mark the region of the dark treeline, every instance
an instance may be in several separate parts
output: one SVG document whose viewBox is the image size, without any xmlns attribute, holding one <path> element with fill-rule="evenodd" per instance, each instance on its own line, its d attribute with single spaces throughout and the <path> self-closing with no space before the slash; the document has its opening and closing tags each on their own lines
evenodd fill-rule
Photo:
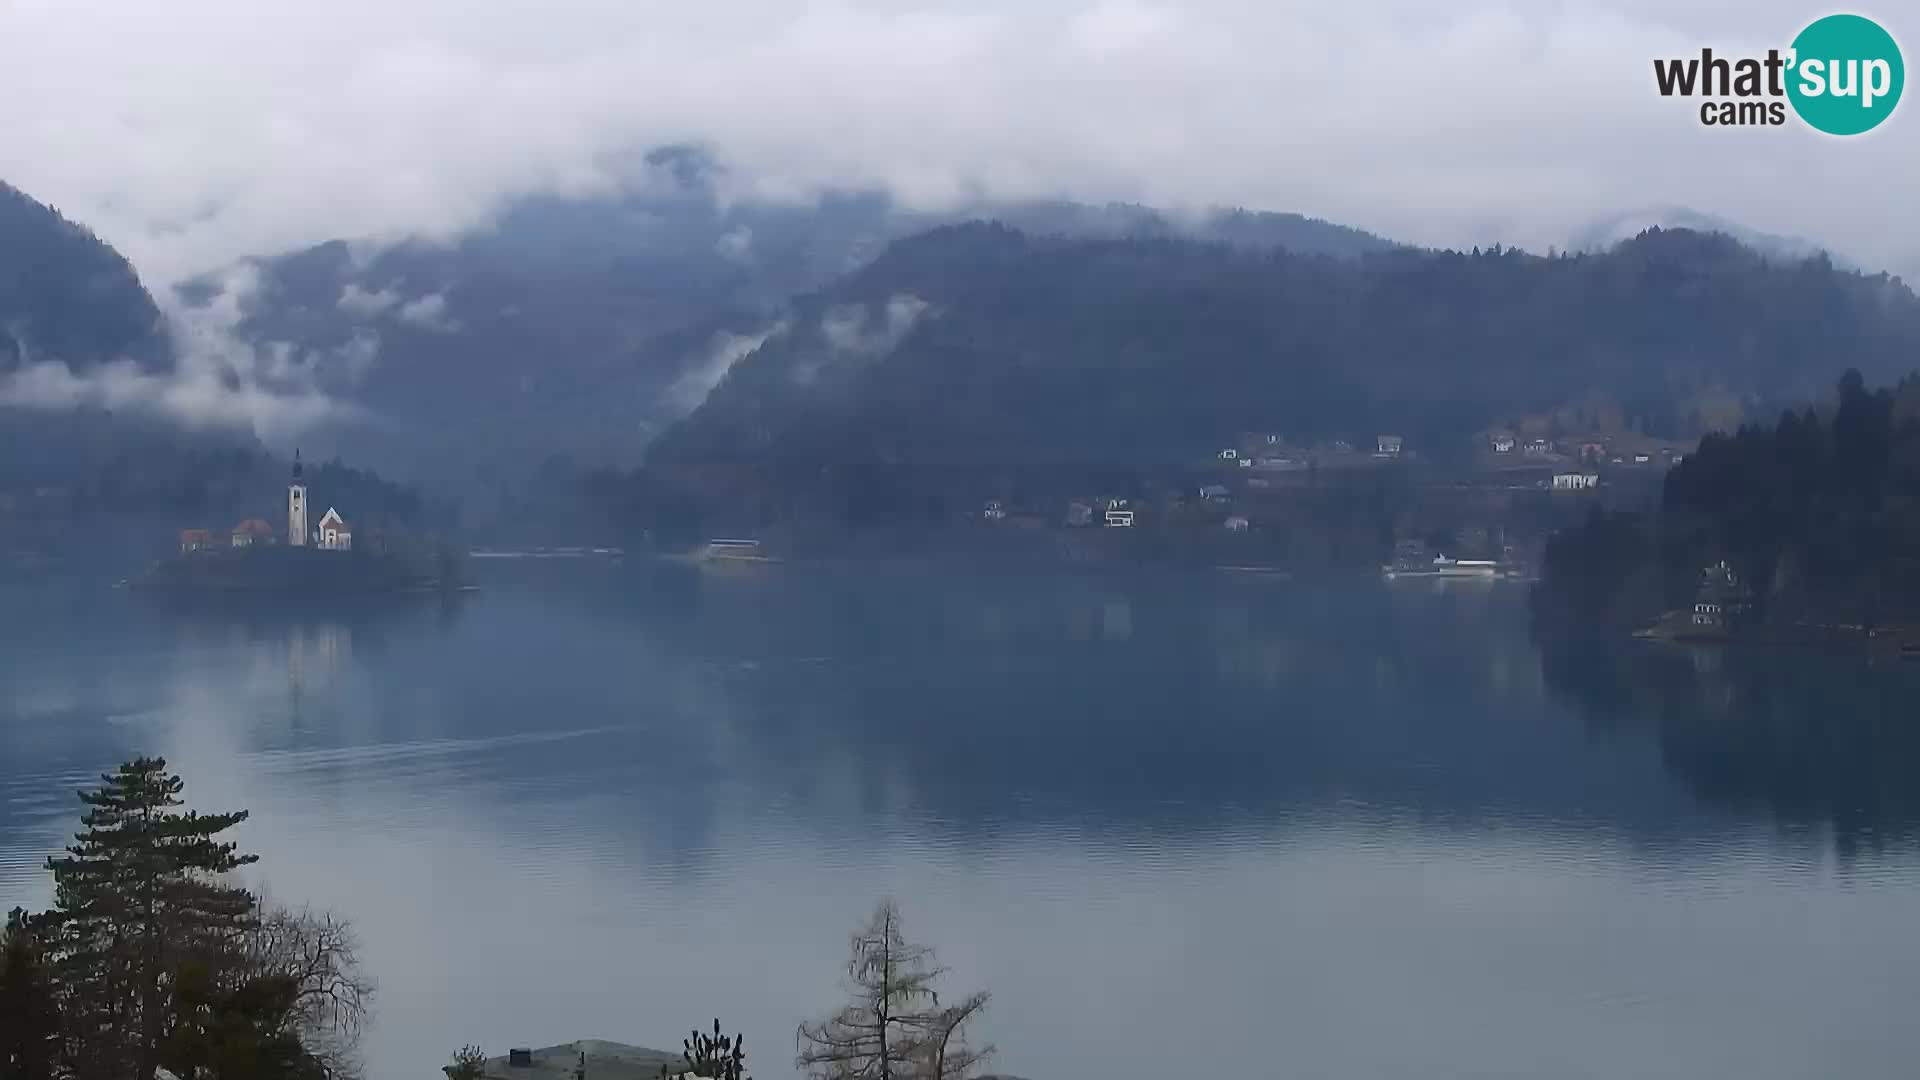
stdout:
<svg viewBox="0 0 1920 1080">
<path fill-rule="evenodd" d="M 1679 438 L 1728 424 L 1725 412 L 1806 400 L 1849 364 L 1882 378 L 1907 369 L 1920 349 L 1920 302 L 1898 280 L 1837 270 L 1826 258 L 1774 262 L 1724 236 L 1656 229 L 1605 253 L 1544 257 L 1496 248 L 1468 253 L 1396 250 L 1347 259 L 1247 250 L 1164 237 L 1087 240 L 1031 237 L 1003 226 L 978 224 L 937 230 L 898 242 L 870 266 L 796 305 L 785 329 L 735 365 L 697 411 L 654 444 L 651 463 L 996 463 L 1192 461 L 1243 430 L 1370 441 L 1379 432 L 1399 433 L 1430 460 L 1462 449 L 1484 427 L 1580 413 L 1568 422 Z M 1807 358 L 1834 358 L 1825 372 Z"/>
<path fill-rule="evenodd" d="M 328 1080 L 359 1075 L 355 1047 L 373 990 L 359 971 L 352 929 L 330 915 L 278 907 L 233 882 L 233 872 L 256 861 L 221 835 L 246 818 L 246 812 L 207 814 L 180 810 L 183 782 L 161 760 L 142 758 L 126 764 L 80 797 L 87 810 L 74 843 L 46 864 L 54 880 L 54 908 L 41 914 L 14 908 L 0 937 L 0 1080 L 152 1080 L 163 1072 L 181 1080 Z"/>
<path fill-rule="evenodd" d="M 1907 378 L 1891 389 L 1868 390 L 1858 371 L 1843 376 L 1832 408 L 1785 411 L 1773 425 L 1745 425 L 1731 435 L 1713 434 L 1667 476 L 1660 511 L 1651 515 L 1599 514 L 1550 542 L 1536 609 L 1546 616 L 1610 624 L 1642 622 L 1665 610 L 1689 606 L 1704 567 L 1724 560 L 1754 591 L 1755 614 L 1763 621 L 1805 620 L 1862 624 L 1911 620 L 1920 615 L 1920 379 Z"/>
<path fill-rule="evenodd" d="M 161 419 L 89 409 L 58 413 L 0 408 L 0 552 L 39 552 L 84 559 L 91 554 L 119 559 L 150 557 L 171 547 L 176 529 L 198 527 L 220 534 L 244 518 L 257 517 L 283 525 L 290 462 L 267 451 L 250 435 L 221 431 L 191 431 Z M 306 465 L 306 481 L 316 514 L 337 505 L 354 526 L 399 531 L 446 528 L 455 520 L 452 507 L 430 503 L 419 491 L 336 460 Z"/>
<path fill-rule="evenodd" d="M 482 545 L 611 544 L 631 550 L 686 551 L 717 537 L 749 537 L 768 543 L 784 555 L 819 556 L 942 554 L 1214 564 L 1237 561 L 1315 566 L 1378 566 L 1392 554 L 1397 529 L 1431 516 L 1432 506 L 1407 469 L 1387 467 L 1308 477 L 1285 489 L 1217 502 L 1202 500 L 1199 490 L 1220 480 L 1220 470 L 1197 466 L 1146 467 L 1126 464 L 928 465 L 909 464 L 649 466 L 630 471 L 581 469 L 555 460 L 503 513 L 474 531 Z M 1101 528 L 1107 504 L 1118 498 L 1136 515 L 1134 529 Z M 1510 508 L 1484 511 L 1476 520 L 1530 517 Z M 1224 523 L 1233 515 L 1252 516 L 1253 526 L 1230 533 Z M 1091 515 L 1074 526 L 1071 516 L 1075 503 Z M 997 522 L 983 516 L 990 503 L 1007 516 Z"/>
</svg>

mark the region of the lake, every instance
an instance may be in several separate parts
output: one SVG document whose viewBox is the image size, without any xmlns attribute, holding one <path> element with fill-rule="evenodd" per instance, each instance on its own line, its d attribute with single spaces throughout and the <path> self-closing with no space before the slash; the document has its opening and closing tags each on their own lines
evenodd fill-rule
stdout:
<svg viewBox="0 0 1920 1080">
<path fill-rule="evenodd" d="M 1920 1040 L 1910 1016 L 1920 997 L 1920 673 L 1858 658 L 1532 640 L 1521 586 L 1289 581 L 1189 573 L 1077 574 L 935 566 L 776 568 L 730 573 L 580 564 L 487 567 L 480 592 L 403 608 L 283 613 L 164 609 L 112 590 L 14 586 L 0 598 L 0 906 L 48 902 L 43 861 L 76 826 L 75 788 L 139 750 L 168 757 L 198 808 L 252 810 L 239 838 L 263 857 L 250 878 L 279 900 L 327 906 L 356 923 L 381 994 L 366 1045 L 373 1080 L 430 1077 L 463 1042 L 503 1050 L 594 1037 L 673 1048 L 694 1025 L 740 1029 L 760 1080 L 791 1077 L 795 1026 L 836 1006 L 848 934 L 883 895 L 900 900 L 909 937 L 937 945 L 954 989 L 993 991 L 976 1036 L 999 1045 L 998 1070 L 1042 1080 L 1157 1080 L 1172 1075 L 1336 1078 L 1912 1076 Z"/>
</svg>

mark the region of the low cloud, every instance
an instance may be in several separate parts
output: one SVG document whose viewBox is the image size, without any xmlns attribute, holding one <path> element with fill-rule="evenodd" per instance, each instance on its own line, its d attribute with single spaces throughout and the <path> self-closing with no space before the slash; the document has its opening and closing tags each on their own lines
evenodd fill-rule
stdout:
<svg viewBox="0 0 1920 1080">
<path fill-rule="evenodd" d="M 339 402 L 318 390 L 277 390 L 256 382 L 232 381 L 204 373 L 153 374 L 125 361 L 107 364 L 76 375 L 65 363 L 47 361 L 16 371 L 0 382 L 0 405 L 50 410 L 67 410 L 82 406 L 159 414 L 191 427 L 245 428 L 265 438 L 294 434 L 348 413 Z"/>
<path fill-rule="evenodd" d="M 869 303 L 842 304 L 828 308 L 820 318 L 820 331 L 829 348 L 827 354 L 807 357 L 796 363 L 788 376 L 795 385 L 810 386 L 837 361 L 874 359 L 893 351 L 931 309 L 931 304 L 918 296 L 902 293 L 893 295 L 876 312 Z"/>
<path fill-rule="evenodd" d="M 402 322 L 420 329 L 444 333 L 459 330 L 459 322 L 448 317 L 446 293 L 442 292 L 422 297 L 401 305 L 397 312 L 397 318 Z"/>
<path fill-rule="evenodd" d="M 753 259 L 752 245 L 753 237 L 751 228 L 743 224 L 724 233 L 716 243 L 716 252 L 724 258 L 741 263 L 751 263 Z"/>
<path fill-rule="evenodd" d="M 336 304 L 338 310 L 360 322 L 367 323 L 390 317 L 414 328 L 444 333 L 458 330 L 461 324 L 447 315 L 448 303 L 445 290 L 408 300 L 398 291 L 390 288 L 369 291 L 354 283 L 347 283 Z"/>
<path fill-rule="evenodd" d="M 389 289 L 370 292 L 353 283 L 348 283 L 343 289 L 336 306 L 342 312 L 363 320 L 370 319 L 383 315 L 402 302 L 397 292 Z"/>
<path fill-rule="evenodd" d="M 782 320 L 756 333 L 744 334 L 722 331 L 713 335 L 703 356 L 670 386 L 666 395 L 667 404 L 680 414 L 690 413 L 700 405 L 734 365 L 771 339 L 786 333 L 789 324 Z"/>
<path fill-rule="evenodd" d="M 1798 0 L 1590 0 L 1571 4 L 1406 0 L 1291 5 L 1253 0 L 924 0 L 902 4 L 744 0 L 724 5 L 656 5 L 617 0 L 491 0 L 480 19 L 465 0 L 201 0 L 184 10 L 146 0 L 63 2 L 1 3 L 0 175 L 98 230 L 159 286 L 246 255 L 290 250 L 337 237 L 450 236 L 484 225 L 517 196 L 610 194 L 630 181 L 636 149 L 697 142 L 717 155 L 728 200 L 810 200 L 828 190 L 885 190 L 914 208 L 941 209 L 1009 198 L 1125 199 L 1172 207 L 1238 205 L 1308 212 L 1418 243 L 1560 245 L 1585 224 L 1634 206 L 1690 205 L 1767 231 L 1822 240 L 1870 268 L 1915 261 L 1909 180 L 1920 168 L 1917 106 L 1905 101 L 1884 131 L 1853 139 L 1829 139 L 1803 128 L 1706 130 L 1690 102 L 1658 96 L 1650 61 L 1700 51 L 1744 56 L 1783 46 L 1819 9 Z M 1894 35 L 1920 33 L 1886 4 Z"/>
<path fill-rule="evenodd" d="M 872 312 L 867 304 L 836 305 L 822 315 L 821 331 L 832 348 L 838 352 L 866 356 L 883 354 L 892 350 L 907 336 L 930 307 L 929 303 L 920 297 L 905 293 L 892 296 L 878 313 Z"/>
<path fill-rule="evenodd" d="M 56 411 L 88 406 L 161 415 L 190 427 L 243 427 L 268 440 L 286 438 L 327 422 L 358 417 L 362 411 L 338 398 L 331 390 L 359 382 L 379 359 L 380 338 L 370 331 L 358 331 L 346 344 L 330 349 L 302 350 L 284 342 L 251 345 L 235 332 L 247 300 L 258 285 L 258 272 L 242 265 L 224 275 L 218 295 L 204 306 L 178 306 L 165 313 L 176 359 L 173 371 L 149 371 L 130 361 L 117 361 L 77 371 L 58 358 L 27 355 L 21 368 L 0 379 L 0 405 Z"/>
</svg>

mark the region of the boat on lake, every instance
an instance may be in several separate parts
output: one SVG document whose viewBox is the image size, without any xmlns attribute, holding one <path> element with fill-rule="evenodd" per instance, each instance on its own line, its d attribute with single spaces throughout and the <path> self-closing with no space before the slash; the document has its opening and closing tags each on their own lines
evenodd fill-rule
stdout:
<svg viewBox="0 0 1920 1080">
<path fill-rule="evenodd" d="M 1489 580 L 1517 576 L 1516 569 L 1496 560 L 1456 559 L 1437 554 L 1429 563 L 1411 562 L 1390 564 L 1382 568 L 1383 577 L 1389 580 L 1404 578 L 1449 578 Z"/>
</svg>

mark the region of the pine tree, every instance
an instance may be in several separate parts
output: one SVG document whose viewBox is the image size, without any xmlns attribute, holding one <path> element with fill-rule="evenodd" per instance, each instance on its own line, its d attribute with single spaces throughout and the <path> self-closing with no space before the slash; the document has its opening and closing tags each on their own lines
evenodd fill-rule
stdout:
<svg viewBox="0 0 1920 1080">
<path fill-rule="evenodd" d="M 487 1059 L 485 1053 L 478 1045 L 468 1044 L 452 1055 L 449 1065 L 443 1067 L 442 1070 L 450 1080 L 482 1080 Z"/>
<path fill-rule="evenodd" d="M 666 1065 L 661 1066 L 660 1075 L 663 1080 L 674 1075 L 698 1077 L 710 1080 L 750 1080 L 745 1067 L 743 1037 L 738 1033 L 730 1038 L 723 1034 L 719 1019 L 715 1018 L 712 1036 L 706 1035 L 695 1029 L 683 1043 L 683 1068 L 672 1070 Z"/>
<path fill-rule="evenodd" d="M 60 1017 L 44 957 L 43 920 L 30 918 L 18 907 L 11 912 L 0 936 L 0 1080 L 52 1080 L 59 1058 Z"/>
<path fill-rule="evenodd" d="M 963 1080 L 993 1052 L 991 1047 L 972 1049 L 965 1045 L 963 1028 L 988 1002 L 984 991 L 943 1007 L 935 983 L 944 973 L 930 947 L 907 942 L 902 934 L 898 908 L 890 899 L 879 905 L 869 922 L 852 936 L 848 974 L 853 1000 L 822 1023 L 799 1026 L 796 1065 L 818 1080 Z"/>
<path fill-rule="evenodd" d="M 256 899 L 245 890 L 222 883 L 221 877 L 257 859 L 216 838 L 248 817 L 245 812 L 210 815 L 178 811 L 183 784 L 159 758 L 140 758 L 103 777 L 103 787 L 79 795 L 88 810 L 66 856 L 50 859 L 56 898 L 52 955 L 63 1006 L 69 1061 L 80 1075 L 150 1080 L 161 1063 L 162 1049 L 177 1021 L 173 974 L 191 960 L 224 951 L 253 922 Z"/>
<path fill-rule="evenodd" d="M 213 960 L 190 959 L 170 973 L 169 1031 L 160 1048 L 160 1062 L 173 1076 L 201 1080 L 321 1080 L 326 1074 L 286 1023 L 300 990 L 296 980 L 285 975 L 233 978 L 236 968 L 227 957 Z"/>
</svg>

